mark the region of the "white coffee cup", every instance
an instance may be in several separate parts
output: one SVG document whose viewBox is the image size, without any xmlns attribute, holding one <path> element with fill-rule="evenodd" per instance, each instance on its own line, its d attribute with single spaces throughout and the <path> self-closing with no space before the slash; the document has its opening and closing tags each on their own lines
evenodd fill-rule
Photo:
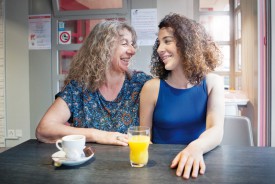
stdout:
<svg viewBox="0 0 275 184">
<path fill-rule="evenodd" d="M 66 154 L 66 158 L 74 160 L 76 160 L 80 159 L 80 158 L 85 156 L 83 149 L 85 148 L 86 138 L 84 135 L 67 135 L 69 136 L 65 136 L 60 139 L 56 141 L 56 146 L 60 151 L 64 151 Z M 61 147 L 60 145 L 61 143 Z"/>
</svg>

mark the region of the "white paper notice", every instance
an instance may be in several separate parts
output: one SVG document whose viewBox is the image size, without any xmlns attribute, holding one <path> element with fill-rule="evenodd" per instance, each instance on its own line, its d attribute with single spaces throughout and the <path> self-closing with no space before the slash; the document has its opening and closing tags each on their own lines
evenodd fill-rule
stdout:
<svg viewBox="0 0 275 184">
<path fill-rule="evenodd" d="M 51 49 L 51 15 L 32 15 L 30 16 L 29 17 L 29 49 Z"/>
<path fill-rule="evenodd" d="M 135 29 L 136 30 L 138 39 L 137 40 L 137 44 L 140 46 L 150 45 L 154 45 L 155 41 L 157 37 L 157 9 L 132 9 L 131 12 L 131 23 L 132 25 Z"/>
</svg>

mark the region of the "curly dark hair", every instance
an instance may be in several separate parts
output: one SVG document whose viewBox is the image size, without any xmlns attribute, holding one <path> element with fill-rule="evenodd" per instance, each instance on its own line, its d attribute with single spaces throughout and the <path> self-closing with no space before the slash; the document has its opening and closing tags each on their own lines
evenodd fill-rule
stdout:
<svg viewBox="0 0 275 184">
<path fill-rule="evenodd" d="M 182 56 L 183 68 L 186 76 L 189 81 L 192 85 L 197 85 L 202 81 L 206 74 L 214 70 L 221 62 L 222 58 L 222 54 L 217 44 L 213 40 L 202 25 L 184 16 L 174 13 L 170 13 L 164 17 L 161 21 L 159 25 L 159 29 L 164 28 L 172 28 L 179 54 Z M 153 51 L 151 59 L 151 73 L 155 76 L 161 79 L 167 79 L 168 74 L 172 71 L 165 70 L 165 66 L 158 54 L 157 51 L 159 44 L 158 38 L 153 47 Z"/>
<path fill-rule="evenodd" d="M 127 30 L 132 33 L 133 45 L 136 49 L 137 45 L 136 44 L 137 36 L 135 31 L 128 23 L 117 20 L 107 20 L 101 22 L 96 25 L 85 40 L 83 44 L 75 56 L 74 56 L 70 66 L 69 72 L 64 82 L 64 87 L 72 80 L 76 81 L 80 84 L 86 89 L 93 91 L 97 90 L 106 80 L 106 71 L 110 65 L 111 59 L 112 61 L 113 54 L 119 43 L 120 33 L 123 29 Z"/>
</svg>

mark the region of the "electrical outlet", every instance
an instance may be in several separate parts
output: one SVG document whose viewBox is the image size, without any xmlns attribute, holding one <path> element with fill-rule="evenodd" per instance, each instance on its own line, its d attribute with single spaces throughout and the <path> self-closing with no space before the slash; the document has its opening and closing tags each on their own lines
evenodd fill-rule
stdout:
<svg viewBox="0 0 275 184">
<path fill-rule="evenodd" d="M 16 129 L 15 131 L 15 135 L 18 137 L 22 137 L 22 130 L 20 129 Z"/>
<path fill-rule="evenodd" d="M 15 130 L 13 129 L 9 129 L 8 132 L 8 137 L 15 137 Z"/>
</svg>

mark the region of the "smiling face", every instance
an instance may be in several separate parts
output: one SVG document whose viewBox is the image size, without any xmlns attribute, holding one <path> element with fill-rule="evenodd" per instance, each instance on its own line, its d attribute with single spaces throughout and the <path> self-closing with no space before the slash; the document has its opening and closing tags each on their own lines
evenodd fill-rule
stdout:
<svg viewBox="0 0 275 184">
<path fill-rule="evenodd" d="M 134 46 L 132 35 L 127 29 L 122 29 L 124 30 L 120 31 L 120 35 L 117 47 L 114 53 L 112 60 L 112 70 L 114 70 L 118 72 L 126 72 L 128 69 L 130 62 L 131 57 L 135 54 L 136 50 Z"/>
<path fill-rule="evenodd" d="M 178 52 L 178 49 L 176 45 L 176 40 L 174 36 L 173 37 L 173 32 L 172 28 L 168 28 L 164 27 L 160 29 L 158 35 L 159 45 L 157 51 L 159 56 L 165 65 L 165 69 L 168 70 L 173 70 L 177 68 L 181 63 L 182 58 L 180 56 Z"/>
</svg>

